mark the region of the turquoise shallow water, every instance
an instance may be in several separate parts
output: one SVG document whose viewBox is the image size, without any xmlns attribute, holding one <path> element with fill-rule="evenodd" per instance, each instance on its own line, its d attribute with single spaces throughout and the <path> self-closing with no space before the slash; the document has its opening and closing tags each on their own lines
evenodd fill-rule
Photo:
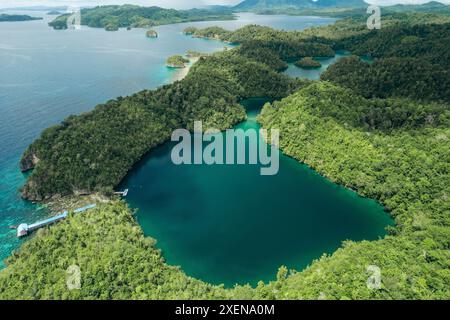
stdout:
<svg viewBox="0 0 450 320">
<path fill-rule="evenodd" d="M 125 184 L 131 184 L 130 204 L 141 208 L 138 217 L 146 233 L 159 239 L 159 246 L 170 263 L 182 265 L 188 273 L 213 282 L 253 282 L 257 279 L 270 279 L 281 263 L 300 268 L 320 252 L 332 252 L 343 238 L 375 238 L 383 233 L 386 215 L 380 215 L 381 208 L 372 202 L 361 202 L 357 196 L 330 183 L 291 159 L 283 157 L 280 176 L 265 179 L 256 174 L 260 170 L 255 168 L 196 167 L 172 168 L 167 162 L 167 144 L 155 151 L 131 173 Z M 181 32 L 188 24 L 201 27 L 219 25 L 232 30 L 250 23 L 262 24 L 285 29 L 302 29 L 309 26 L 330 23 L 335 20 L 312 17 L 260 16 L 244 13 L 237 21 L 192 23 L 157 27 L 159 39 L 146 39 L 144 30 L 108 32 L 98 29 L 84 28 L 80 31 L 55 31 L 45 25 L 52 16 L 40 21 L 0 24 L 0 132 L 3 141 L 0 150 L 0 260 L 4 259 L 22 243 L 7 226 L 38 220 L 48 214 L 45 209 L 21 200 L 17 190 L 25 182 L 25 176 L 18 171 L 18 163 L 21 153 L 44 129 L 59 122 L 69 115 L 90 110 L 97 104 L 121 95 L 127 95 L 146 88 L 153 88 L 172 81 L 175 72 L 164 66 L 166 56 L 181 54 L 190 49 L 206 52 L 222 50 L 222 43 L 183 36 Z M 298 212 L 285 207 L 291 197 L 296 196 L 294 208 L 308 208 L 301 195 L 312 200 L 316 183 L 324 188 L 317 196 L 341 199 L 340 205 L 353 209 L 346 218 L 362 232 L 356 234 L 341 232 L 332 239 L 300 241 L 308 238 L 299 227 Z M 305 226 L 321 222 L 311 215 L 302 220 Z M 306 76 L 297 70 L 291 68 L 288 73 L 293 76 Z M 352 219 L 358 210 L 368 213 L 360 219 Z M 280 188 L 280 193 L 264 188 L 272 185 Z M 324 233 L 333 225 L 330 219 L 330 224 L 322 229 Z M 206 194 L 205 186 L 216 191 Z M 254 126 L 254 122 L 247 122 L 241 126 Z M 155 181 L 147 178 L 156 175 Z M 201 205 L 198 211 L 194 205 Z M 178 189 L 173 189 L 179 181 Z"/>
</svg>

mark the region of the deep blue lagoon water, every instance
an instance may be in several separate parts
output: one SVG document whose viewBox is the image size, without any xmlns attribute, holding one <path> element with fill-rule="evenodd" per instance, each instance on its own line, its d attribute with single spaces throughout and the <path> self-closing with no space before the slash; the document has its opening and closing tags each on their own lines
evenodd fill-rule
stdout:
<svg viewBox="0 0 450 320">
<path fill-rule="evenodd" d="M 332 23 L 335 19 L 314 17 L 260 16 L 252 14 L 241 14 L 238 20 L 219 22 L 203 22 L 162 26 L 156 28 L 159 34 L 158 39 L 146 39 L 144 29 L 122 30 L 115 32 L 107 32 L 101 29 L 84 28 L 78 31 L 56 31 L 47 26 L 47 22 L 54 17 L 43 15 L 44 21 L 0 23 L 0 134 L 2 143 L 0 150 L 0 261 L 5 258 L 24 241 L 16 239 L 14 230 L 10 230 L 8 226 L 36 220 L 48 214 L 44 208 L 21 200 L 18 190 L 25 180 L 25 175 L 19 172 L 18 162 L 23 151 L 45 128 L 58 123 L 69 115 L 89 111 L 97 104 L 118 96 L 128 95 L 144 89 L 153 88 L 173 80 L 177 72 L 166 68 L 164 64 L 167 57 L 174 54 L 183 54 L 190 49 L 203 52 L 215 52 L 223 49 L 224 43 L 183 36 L 182 31 L 186 26 L 204 27 L 218 25 L 228 29 L 235 29 L 248 24 L 266 25 L 281 29 L 291 30 Z M 272 224 L 275 228 L 283 228 L 283 220 L 292 219 L 295 212 L 287 212 L 278 220 L 265 216 L 252 226 L 250 223 L 254 214 L 241 221 L 242 232 L 233 233 L 235 240 L 228 243 L 213 242 L 217 247 L 209 252 L 206 247 L 197 248 L 199 239 L 192 237 L 181 246 L 177 242 L 182 237 L 190 237 L 190 233 L 180 233 L 180 237 L 171 240 L 173 229 L 163 229 L 164 222 L 173 222 L 160 211 L 153 216 L 147 210 L 153 208 L 142 203 L 146 195 L 136 191 L 129 201 L 142 207 L 138 216 L 146 233 L 156 237 L 170 263 L 182 265 L 188 273 L 210 281 L 228 283 L 250 281 L 260 278 L 268 279 L 274 273 L 279 261 L 296 262 L 291 250 L 280 248 L 272 243 L 272 249 L 281 251 L 272 262 L 266 265 L 261 255 L 264 249 L 257 249 L 247 258 L 233 251 L 237 243 L 243 243 L 246 230 L 252 230 Z M 309 181 L 313 189 L 315 184 L 325 184 L 324 190 L 337 193 L 345 192 L 303 168 L 295 160 L 283 158 L 285 166 L 275 183 L 281 187 L 283 177 L 291 182 L 285 185 L 285 191 L 297 181 L 289 174 L 297 170 L 300 177 Z M 164 147 L 155 151 L 156 158 L 150 156 L 147 164 L 141 164 L 130 175 L 124 183 L 139 185 L 140 179 L 148 174 L 148 169 L 159 169 L 154 160 L 166 156 Z M 367 231 L 367 237 L 374 238 L 380 233 L 387 220 L 367 216 L 362 220 L 354 222 L 355 228 L 361 228 L 360 236 Z M 191 223 L 197 224 L 198 230 L 206 232 L 226 220 L 226 212 L 219 210 L 217 216 L 207 221 L 198 216 L 192 217 Z M 229 277 L 215 266 L 224 254 L 234 254 L 243 262 L 237 264 Z M 182 173 L 191 179 L 189 184 L 207 182 L 219 188 L 222 182 L 194 172 L 190 168 Z M 147 196 L 151 197 L 163 192 L 172 193 L 162 178 L 160 187 L 148 186 Z M 317 77 L 319 73 L 312 75 L 307 75 L 291 66 L 287 73 L 293 76 Z M 247 176 L 244 187 L 251 188 L 251 171 L 236 171 Z M 286 240 L 296 239 L 294 225 L 292 229 L 286 229 Z M 252 209 L 247 201 L 242 211 L 259 210 L 265 206 L 261 203 Z M 350 200 L 356 197 L 347 195 L 346 201 L 353 202 L 353 208 L 358 208 L 362 202 Z M 168 176 L 175 174 L 167 164 L 160 164 Z M 223 228 L 217 231 L 218 236 L 227 233 L 228 224 L 222 224 Z M 312 250 L 310 255 L 303 257 L 304 261 L 316 258 L 316 252 Z M 369 211 L 381 211 L 376 205 L 371 202 Z M 373 229 L 367 228 L 367 221 L 377 224 Z M 211 199 L 205 199 L 205 204 L 215 205 Z M 251 266 L 253 271 L 243 271 L 246 266 Z M 184 200 L 183 195 L 177 199 L 179 205 Z M 174 206 L 168 205 L 167 210 L 177 210 Z M 321 249 L 321 243 L 311 246 Z M 272 242 L 268 241 L 262 244 L 270 246 Z M 227 194 L 232 195 L 232 190 L 225 190 Z M 242 278 L 232 276 L 240 273 Z M 141 177 L 142 168 L 147 168 Z M 197 251 L 197 256 L 188 256 Z M 328 248 L 336 246 L 334 241 Z M 205 259 L 197 259 L 204 254 Z M 214 274 L 210 270 L 220 270 Z"/>
</svg>

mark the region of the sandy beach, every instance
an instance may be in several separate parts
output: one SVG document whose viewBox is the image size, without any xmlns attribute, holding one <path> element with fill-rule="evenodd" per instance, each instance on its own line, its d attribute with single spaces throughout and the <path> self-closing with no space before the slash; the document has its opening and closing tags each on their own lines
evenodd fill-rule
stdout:
<svg viewBox="0 0 450 320">
<path fill-rule="evenodd" d="M 189 72 L 189 71 L 193 64 L 195 64 L 199 59 L 199 57 L 192 57 L 188 59 L 190 61 L 186 67 L 178 69 L 175 73 L 173 77 L 173 81 L 179 81 L 186 77 Z"/>
</svg>

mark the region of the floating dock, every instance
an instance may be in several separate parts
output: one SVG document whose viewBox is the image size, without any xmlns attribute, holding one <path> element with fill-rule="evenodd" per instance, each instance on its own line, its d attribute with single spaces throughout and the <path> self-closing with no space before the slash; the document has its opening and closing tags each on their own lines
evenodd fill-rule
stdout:
<svg viewBox="0 0 450 320">
<path fill-rule="evenodd" d="M 65 211 L 55 216 L 29 225 L 25 223 L 21 224 L 17 227 L 17 237 L 21 238 L 26 236 L 30 233 L 36 230 L 63 220 L 67 218 L 69 213 L 68 211 Z M 79 213 L 84 212 L 97 206 L 95 205 L 97 204 L 93 204 L 74 210 L 74 213 Z"/>
<path fill-rule="evenodd" d="M 120 192 L 116 192 L 113 194 L 118 195 L 124 197 L 126 197 L 128 193 L 129 189 L 124 189 L 126 190 Z"/>
</svg>

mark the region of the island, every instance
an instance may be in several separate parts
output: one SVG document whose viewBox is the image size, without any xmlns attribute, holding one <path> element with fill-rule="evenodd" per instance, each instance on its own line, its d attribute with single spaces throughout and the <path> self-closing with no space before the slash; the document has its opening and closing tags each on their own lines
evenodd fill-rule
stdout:
<svg viewBox="0 0 450 320">
<path fill-rule="evenodd" d="M 68 199 L 75 201 L 98 201 L 98 207 L 84 215 L 70 215 L 65 222 L 40 231 L 6 261 L 7 268 L 0 272 L 0 299 L 311 299 L 347 300 L 352 299 L 429 299 L 448 300 L 448 225 L 448 174 L 450 59 L 441 58 L 449 53 L 450 16 L 415 13 L 383 16 L 384 27 L 376 32 L 367 31 L 365 19 L 344 19 L 331 25 L 298 32 L 280 31 L 265 27 L 249 26 L 224 34 L 225 38 L 241 45 L 228 51 L 216 53 L 199 60 L 184 79 L 162 87 L 107 101 L 89 112 L 67 118 L 60 124 L 49 128 L 25 150 L 20 162 L 22 171 L 31 170 L 21 191 L 23 199 L 41 202 Z M 247 118 L 245 110 L 238 102 L 244 97 L 266 97 L 275 101 L 264 106 L 257 120 L 263 129 L 282 129 L 279 146 L 283 153 L 310 167 L 330 181 L 353 190 L 382 204 L 395 220 L 396 225 L 387 227 L 388 235 L 375 241 L 345 241 L 337 251 L 318 257 L 304 270 L 290 271 L 282 265 L 271 281 L 261 282 L 255 287 L 244 285 L 226 288 L 189 277 L 179 268 L 168 265 L 155 245 L 156 241 L 145 236 L 127 204 L 114 196 L 114 191 L 132 167 L 152 149 L 170 139 L 174 129 L 185 128 L 192 130 L 194 121 L 202 120 L 205 128 L 227 129 Z M 317 81 L 292 78 L 279 71 L 279 67 L 291 61 L 332 53 L 336 50 L 349 50 L 353 55 L 336 61 Z M 66 271 L 74 260 L 84 272 L 82 290 L 66 290 Z M 371 287 L 373 270 L 383 270 L 379 289 Z M 402 46 L 410 41 L 411 34 L 427 46 Z M 359 57 L 368 55 L 377 58 L 370 64 Z M 175 62 L 185 65 L 185 59 L 179 55 Z"/>
<path fill-rule="evenodd" d="M 167 67 L 174 68 L 185 68 L 187 63 L 189 63 L 189 60 L 180 55 L 176 55 L 169 57 L 166 62 Z"/>
<path fill-rule="evenodd" d="M 108 24 L 104 27 L 105 31 L 118 31 L 119 29 L 119 28 L 118 24 L 112 22 Z"/>
<path fill-rule="evenodd" d="M 199 58 L 208 56 L 210 54 L 200 52 L 193 50 L 188 50 L 186 53 L 186 57 L 191 58 Z"/>
<path fill-rule="evenodd" d="M 82 20 L 81 24 L 91 27 L 98 28 L 103 28 L 112 31 L 121 28 L 146 28 L 160 25 L 187 22 L 196 21 L 223 20 L 231 20 L 235 19 L 234 14 L 229 10 L 196 9 L 184 10 L 166 9 L 155 6 L 149 7 L 145 7 L 125 4 L 127 5 L 107 5 L 90 8 L 85 8 L 81 9 Z M 64 14 L 57 17 L 49 23 L 49 26 L 59 30 L 67 28 L 66 22 L 70 14 Z"/>
<path fill-rule="evenodd" d="M 195 34 L 195 33 L 197 30 L 197 28 L 193 27 L 188 27 L 183 30 L 183 34 L 187 35 L 191 35 Z"/>
<path fill-rule="evenodd" d="M 231 33 L 231 32 L 223 28 L 216 26 L 211 26 L 213 27 L 209 27 L 202 29 L 196 29 L 191 35 L 197 38 L 203 38 L 217 40 L 221 40 L 225 42 L 227 41 L 227 35 L 228 37 Z"/>
<path fill-rule="evenodd" d="M 53 11 L 50 11 L 46 14 L 49 15 L 61 15 L 62 13 L 61 12 L 56 10 L 51 10 Z"/>
<path fill-rule="evenodd" d="M 17 22 L 26 21 L 41 20 L 44 18 L 40 17 L 34 17 L 27 15 L 16 15 L 4 14 L 0 14 L 0 22 Z"/>
<path fill-rule="evenodd" d="M 300 61 L 295 62 L 295 65 L 298 67 L 306 69 L 312 69 L 319 68 L 322 66 L 321 63 L 315 60 L 311 57 L 305 57 L 299 60 Z"/>
<path fill-rule="evenodd" d="M 158 33 L 154 30 L 150 29 L 152 30 L 148 30 L 146 33 L 146 37 L 149 38 L 158 38 Z"/>
</svg>

